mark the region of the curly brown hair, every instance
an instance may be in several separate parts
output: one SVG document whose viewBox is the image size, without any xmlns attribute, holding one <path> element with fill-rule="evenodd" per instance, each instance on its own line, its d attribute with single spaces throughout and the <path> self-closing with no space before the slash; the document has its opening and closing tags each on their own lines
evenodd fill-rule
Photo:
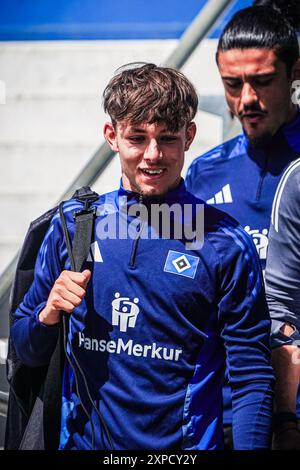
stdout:
<svg viewBox="0 0 300 470">
<path fill-rule="evenodd" d="M 186 124 L 189 124 L 193 119 L 196 113 L 198 106 L 198 99 L 196 91 L 194 87 L 191 83 L 182 73 L 175 69 L 166 67 L 161 67 L 151 63 L 147 63 L 129 64 L 118 69 L 116 74 L 110 81 L 105 89 L 103 94 L 104 102 L 104 109 L 109 115 L 114 126 L 117 122 L 126 121 L 136 124 L 146 122 L 150 124 L 155 123 L 164 123 L 169 131 L 176 132 Z"/>
</svg>

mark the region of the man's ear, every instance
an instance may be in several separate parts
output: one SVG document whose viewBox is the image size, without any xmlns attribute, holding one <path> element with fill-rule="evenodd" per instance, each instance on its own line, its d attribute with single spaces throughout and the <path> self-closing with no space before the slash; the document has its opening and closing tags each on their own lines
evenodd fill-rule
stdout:
<svg viewBox="0 0 300 470">
<path fill-rule="evenodd" d="M 192 143 L 195 137 L 197 129 L 195 122 L 192 122 L 188 124 L 186 130 L 186 136 L 185 149 L 183 150 L 187 151 Z"/>
<path fill-rule="evenodd" d="M 110 147 L 114 152 L 118 152 L 119 151 L 117 143 L 117 140 L 116 131 L 112 123 L 110 122 L 106 122 L 103 130 L 104 136 L 107 142 Z"/>
<path fill-rule="evenodd" d="M 300 80 L 300 59 L 299 57 L 296 63 L 293 68 L 292 73 L 292 79 L 293 81 L 298 80 Z"/>
</svg>

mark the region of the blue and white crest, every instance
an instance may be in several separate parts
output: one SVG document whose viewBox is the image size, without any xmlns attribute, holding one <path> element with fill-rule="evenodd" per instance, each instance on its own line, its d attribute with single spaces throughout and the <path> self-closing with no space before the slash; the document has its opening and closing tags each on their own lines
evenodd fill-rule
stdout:
<svg viewBox="0 0 300 470">
<path fill-rule="evenodd" d="M 195 276 L 197 268 L 199 262 L 199 258 L 194 256 L 189 255 L 185 253 L 177 252 L 178 251 L 169 250 L 167 258 L 165 263 L 164 270 L 166 272 L 179 275 L 193 279 Z"/>
</svg>

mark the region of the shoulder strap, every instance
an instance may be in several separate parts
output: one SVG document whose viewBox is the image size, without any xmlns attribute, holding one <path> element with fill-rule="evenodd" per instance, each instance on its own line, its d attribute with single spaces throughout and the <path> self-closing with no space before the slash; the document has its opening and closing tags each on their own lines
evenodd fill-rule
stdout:
<svg viewBox="0 0 300 470">
<path fill-rule="evenodd" d="M 69 315 L 64 315 L 59 328 L 59 336 L 54 353 L 51 358 L 45 383 L 44 390 L 44 435 L 45 449 L 53 450 L 58 449 L 60 436 L 61 409 L 62 391 L 62 379 L 65 355 L 64 352 L 64 341 L 67 331 Z M 93 224 L 96 212 L 95 208 L 89 207 L 93 202 L 98 199 L 99 195 L 85 186 L 75 192 L 73 197 L 85 204 L 83 209 L 79 210 L 74 214 L 75 226 L 75 232 L 72 246 L 63 210 L 64 201 L 60 203 L 59 210 L 68 253 L 71 261 L 71 270 L 80 272 L 84 263 L 88 256 L 90 248 L 93 230 Z"/>
<path fill-rule="evenodd" d="M 72 252 L 70 257 L 71 259 L 72 270 L 79 272 L 81 271 L 83 264 L 86 260 L 89 254 L 92 236 L 93 229 L 93 225 L 95 213 L 95 209 L 89 209 L 80 211 L 74 214 L 75 224 L 75 233 L 74 235 Z"/>
<path fill-rule="evenodd" d="M 96 212 L 96 208 L 90 208 L 91 204 L 99 198 L 99 195 L 88 187 L 82 187 L 74 193 L 73 198 L 85 203 L 84 208 L 74 213 L 75 225 L 75 231 L 73 243 L 72 254 L 70 255 L 73 265 L 74 271 L 80 272 L 84 263 L 88 256 L 90 248 L 93 230 L 93 225 Z"/>
<path fill-rule="evenodd" d="M 84 262 L 87 258 L 89 253 L 91 243 L 94 218 L 96 213 L 96 209 L 89 206 L 100 197 L 99 195 L 88 187 L 82 187 L 73 194 L 72 198 L 84 203 L 84 208 L 74 213 L 75 230 L 72 248 L 63 210 L 64 201 L 60 203 L 59 208 L 60 215 L 68 252 L 71 262 L 71 268 L 73 271 L 80 272 Z"/>
</svg>

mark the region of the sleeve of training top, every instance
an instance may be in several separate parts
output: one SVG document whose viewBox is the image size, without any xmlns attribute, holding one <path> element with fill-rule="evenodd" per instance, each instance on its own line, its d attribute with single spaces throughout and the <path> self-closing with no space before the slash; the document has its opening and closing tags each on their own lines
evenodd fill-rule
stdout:
<svg viewBox="0 0 300 470">
<path fill-rule="evenodd" d="M 12 325 L 11 334 L 16 351 L 20 359 L 28 366 L 33 367 L 44 365 L 48 363 L 55 347 L 58 335 L 58 325 L 49 326 L 42 324 L 39 320 L 38 315 L 45 306 L 51 290 L 56 280 L 64 268 L 64 262 L 67 257 L 67 253 L 60 221 L 58 213 L 53 218 L 39 251 L 35 267 L 34 280 L 30 288 L 16 311 L 14 324 Z"/>
<path fill-rule="evenodd" d="M 273 394 L 273 373 L 270 361 L 270 321 L 259 260 L 256 249 L 251 239 L 240 226 L 230 226 L 222 228 L 222 235 L 215 243 L 220 262 L 220 289 L 218 321 L 220 334 L 225 346 L 229 381 L 232 392 L 232 416 L 234 449 L 239 450 L 268 449 L 270 444 Z"/>
<path fill-rule="evenodd" d="M 269 235 L 269 241 L 266 272 L 266 290 L 270 313 L 272 320 L 288 321 L 300 328 L 300 158 L 289 166 L 283 176 L 278 186 L 273 204 L 271 225 Z"/>
</svg>

